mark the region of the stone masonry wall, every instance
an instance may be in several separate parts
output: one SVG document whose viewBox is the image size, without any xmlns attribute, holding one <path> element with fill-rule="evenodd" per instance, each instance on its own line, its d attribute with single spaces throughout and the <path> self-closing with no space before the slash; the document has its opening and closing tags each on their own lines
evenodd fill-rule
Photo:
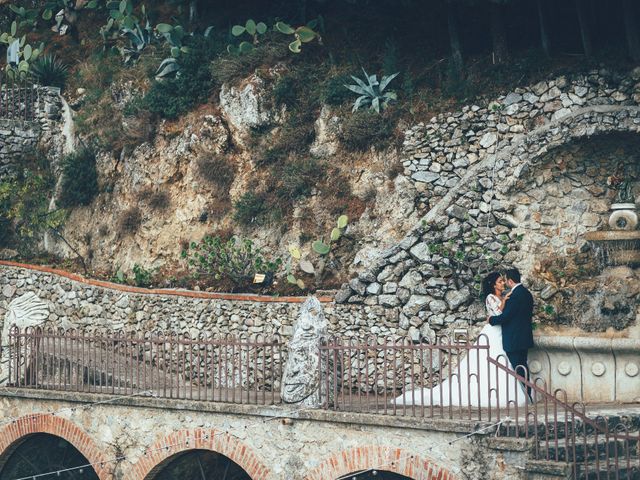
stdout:
<svg viewBox="0 0 640 480">
<path fill-rule="evenodd" d="M 286 408 L 221 405 L 174 401 L 159 403 L 151 399 L 126 399 L 119 405 L 102 404 L 78 409 L 83 403 L 97 400 L 86 395 L 65 396 L 51 392 L 48 398 L 15 398 L 5 393 L 0 397 L 0 414 L 17 420 L 0 429 L 0 463 L 5 452 L 24 436 L 39 432 L 49 433 L 66 439 L 84 454 L 102 480 L 145 480 L 150 471 L 158 474 L 164 461 L 193 448 L 212 450 L 227 456 L 256 480 L 333 480 L 368 469 L 386 470 L 420 480 L 477 480 L 482 478 L 523 480 L 527 453 L 511 454 L 482 448 L 483 436 L 468 438 L 460 436 L 476 428 L 466 421 L 450 422 L 426 421 L 414 418 L 371 418 L 345 412 L 316 414 L 312 411 L 297 411 Z M 37 414 L 48 411 L 60 411 L 54 415 Z"/>
<path fill-rule="evenodd" d="M 62 105 L 59 94 L 59 89 L 55 87 L 34 86 L 35 112 L 36 121 L 27 121 L 9 118 L 0 118 L 0 179 L 13 171 L 16 161 L 21 155 L 34 149 L 38 143 L 42 134 L 48 132 L 53 128 L 52 124 L 60 119 Z"/>
<path fill-rule="evenodd" d="M 382 306 L 388 309 L 400 309 L 399 324 L 401 331 L 439 330 L 486 318 L 483 305 L 477 301 L 478 282 L 484 274 L 501 266 L 516 265 L 527 275 L 544 252 L 559 252 L 581 244 L 580 233 L 598 228 L 615 192 L 606 186 L 607 170 L 617 162 L 615 155 L 601 165 L 596 158 L 590 165 L 569 162 L 570 167 L 554 164 L 557 146 L 580 144 L 584 140 L 621 132 L 634 136 L 640 131 L 640 68 L 626 77 L 596 71 L 572 78 L 562 77 L 515 91 L 486 104 L 469 106 L 456 113 L 437 116 L 427 125 L 421 124 L 406 132 L 404 174 L 410 175 L 420 192 L 420 202 L 427 211 L 421 222 L 398 244 L 387 250 L 365 271 L 342 287 L 336 296 L 336 302 Z M 549 228 L 550 218 L 541 218 L 541 212 L 556 212 L 570 207 L 576 211 L 563 217 L 561 223 L 572 224 L 565 236 Z M 637 163 L 636 157 L 628 154 L 622 162 L 633 168 Z M 546 286 L 537 285 L 537 296 Z M 545 205 L 536 211 L 534 203 Z M 524 198 L 535 192 L 536 199 Z M 635 177 L 636 195 L 639 186 Z"/>
<path fill-rule="evenodd" d="M 301 303 L 304 298 L 292 301 L 269 298 L 265 302 L 250 295 L 245 296 L 246 300 L 235 300 L 233 295 L 229 295 L 228 299 L 218 298 L 203 292 L 182 292 L 187 296 L 164 295 L 158 290 L 154 294 L 136 293 L 97 286 L 98 282 L 83 282 L 46 272 L 9 266 L 0 264 L 0 319 L 4 319 L 8 304 L 14 299 L 30 291 L 48 304 L 50 313 L 45 325 L 52 327 L 123 330 L 128 332 L 171 331 L 190 334 L 196 336 L 202 331 L 214 333 L 257 334 L 276 334 L 289 337 Z M 329 322 L 329 332 L 348 337 L 362 338 L 371 333 L 383 336 L 398 334 L 397 317 L 380 306 L 348 305 L 337 305 L 325 301 L 323 308 Z"/>
</svg>

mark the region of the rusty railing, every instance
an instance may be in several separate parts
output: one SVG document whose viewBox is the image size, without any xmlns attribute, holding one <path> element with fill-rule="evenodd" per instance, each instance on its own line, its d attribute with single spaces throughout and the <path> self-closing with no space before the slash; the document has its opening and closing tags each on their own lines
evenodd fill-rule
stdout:
<svg viewBox="0 0 640 480">
<path fill-rule="evenodd" d="M 73 330 L 28 328 L 23 331 L 14 327 L 10 330 L 8 350 L 9 381 L 12 386 L 65 391 L 103 393 L 122 395 L 149 392 L 160 398 L 169 398 L 253 404 L 274 404 L 280 402 L 280 386 L 284 356 L 283 345 L 279 337 L 256 336 L 248 338 L 225 335 L 220 336 L 201 334 L 198 338 L 172 333 L 149 333 L 141 336 L 112 332 L 90 334 Z"/>
<path fill-rule="evenodd" d="M 26 121 L 35 121 L 37 118 L 37 105 L 39 102 L 39 90 L 37 86 L 37 82 L 30 75 L 13 72 L 0 72 L 0 119 Z"/>
<path fill-rule="evenodd" d="M 497 435 L 525 439 L 530 443 L 532 459 L 567 465 L 573 479 L 636 479 L 640 477 L 640 424 L 631 417 L 589 418 L 583 404 L 569 404 L 564 390 L 549 391 L 543 380 L 531 381 L 514 371 L 503 356 L 492 359 L 486 337 L 482 336 L 473 345 L 466 339 L 439 338 L 433 343 L 371 337 L 363 341 L 327 337 L 320 343 L 317 359 L 320 398 L 324 409 L 387 415 L 478 421 L 498 424 Z M 152 333 L 141 336 L 112 332 L 88 334 L 84 332 L 31 328 L 23 330 L 12 327 L 9 334 L 9 344 L 1 359 L 9 364 L 9 384 L 16 387 L 125 395 L 148 391 L 162 398 L 270 405 L 279 403 L 283 370 L 287 353 L 281 338 L 257 336 L 244 338 L 200 334 L 197 339 L 184 335 Z M 531 388 L 531 399 L 524 391 Z"/>
<path fill-rule="evenodd" d="M 504 372 L 512 378 L 516 379 L 531 390 L 532 402 L 526 397 L 525 409 L 518 412 L 518 406 L 511 403 L 503 410 L 501 418 L 513 418 L 513 422 L 501 425 L 499 432 L 502 436 L 531 439 L 533 446 L 533 459 L 564 463 L 570 466 L 572 479 L 633 480 L 640 478 L 640 431 L 631 432 L 640 427 L 632 417 L 626 418 L 615 415 L 608 418 L 600 415 L 591 419 L 587 414 L 585 405 L 579 402 L 569 404 L 565 390 L 558 389 L 550 393 L 544 380 L 538 379 L 533 382 L 511 369 L 503 356 L 496 359 L 488 358 L 493 369 Z"/>
</svg>

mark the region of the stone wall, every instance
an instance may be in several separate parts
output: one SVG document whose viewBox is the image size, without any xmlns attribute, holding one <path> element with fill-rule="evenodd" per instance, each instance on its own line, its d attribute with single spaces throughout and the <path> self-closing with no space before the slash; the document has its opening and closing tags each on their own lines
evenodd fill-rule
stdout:
<svg viewBox="0 0 640 480">
<path fill-rule="evenodd" d="M 224 334 L 278 334 L 288 338 L 292 332 L 292 326 L 304 297 L 287 298 L 261 297 L 249 295 L 229 295 L 200 292 L 150 290 L 138 289 L 94 281 L 77 281 L 58 274 L 32 269 L 12 267 L 8 262 L 0 262 L 0 319 L 4 319 L 9 302 L 28 292 L 33 292 L 48 305 L 50 313 L 45 324 L 52 327 L 123 330 L 130 332 L 159 331 L 165 330 L 190 334 L 196 336 L 202 331 Z M 371 333 L 383 336 L 402 333 L 397 329 L 397 316 L 379 306 L 349 305 L 336 305 L 324 297 L 323 309 L 329 323 L 329 332 L 348 337 L 364 338 Z"/>
<path fill-rule="evenodd" d="M 628 76 L 615 76 L 601 71 L 569 78 L 563 77 L 515 91 L 485 104 L 464 107 L 460 112 L 435 116 L 428 125 L 420 124 L 407 132 L 405 143 L 405 174 L 410 175 L 420 192 L 419 202 L 427 212 L 417 226 L 398 244 L 389 249 L 373 262 L 371 267 L 343 286 L 336 296 L 336 302 L 383 306 L 388 309 L 400 309 L 399 324 L 401 329 L 428 327 L 437 330 L 468 320 L 480 321 L 486 318 L 483 306 L 477 301 L 479 281 L 483 275 L 498 267 L 515 265 L 530 277 L 538 261 L 547 258 L 550 253 L 563 254 L 580 248 L 584 242 L 581 236 L 585 231 L 599 229 L 615 193 L 605 182 L 615 166 L 621 163 L 634 170 L 635 192 L 639 190 L 638 161 L 634 151 L 640 126 L 640 70 L 636 69 Z M 543 282 L 533 282 L 539 306 L 544 305 L 539 296 L 550 287 Z M 619 132 L 627 133 L 626 137 L 606 137 Z M 636 309 L 629 315 L 635 318 L 640 312 Z"/>
<path fill-rule="evenodd" d="M 216 451 L 226 456 L 243 468 L 255 480 L 333 480 L 367 469 L 386 470 L 420 480 L 476 480 L 482 478 L 522 480 L 528 452 L 494 451 L 486 448 L 477 437 L 468 438 L 461 436 L 480 427 L 475 422 L 426 420 L 417 418 L 388 417 L 337 412 L 296 411 L 283 407 L 259 407 L 201 402 L 165 401 L 143 398 L 122 399 L 118 404 L 87 404 L 108 398 L 93 395 L 31 392 L 14 394 L 4 391 L 0 396 L 0 414 L 14 421 L 0 429 L 0 467 L 13 446 L 26 435 L 42 432 L 65 438 L 92 463 L 101 480 L 144 480 L 150 472 L 158 473 L 164 460 L 194 448 Z M 54 416 L 39 412 L 57 411 Z M 491 429 L 483 433 L 490 436 Z"/>
<path fill-rule="evenodd" d="M 51 87 L 34 86 L 33 98 L 35 102 L 34 107 L 35 121 L 27 121 L 16 118 L 0 118 L 0 179 L 11 172 L 14 168 L 16 159 L 22 154 L 33 150 L 42 136 L 53 129 L 53 124 L 60 120 L 62 105 L 59 88 Z"/>
</svg>

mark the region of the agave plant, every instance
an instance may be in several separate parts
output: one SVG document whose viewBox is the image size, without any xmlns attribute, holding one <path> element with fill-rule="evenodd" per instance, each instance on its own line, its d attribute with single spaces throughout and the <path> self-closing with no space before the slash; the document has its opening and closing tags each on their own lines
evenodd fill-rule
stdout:
<svg viewBox="0 0 640 480">
<path fill-rule="evenodd" d="M 142 52 L 153 40 L 152 32 L 153 34 L 148 18 L 144 27 L 143 27 L 137 22 L 135 22 L 133 28 L 123 27 L 120 34 L 129 40 L 129 44 L 125 46 L 120 50 L 126 64 L 136 61 Z"/>
<path fill-rule="evenodd" d="M 355 76 L 350 76 L 357 84 L 343 85 L 348 89 L 356 94 L 360 95 L 354 103 L 352 111 L 355 112 L 361 107 L 369 105 L 370 109 L 374 110 L 378 113 L 386 107 L 388 103 L 397 99 L 396 93 L 392 91 L 385 91 L 390 82 L 400 73 L 398 72 L 388 76 L 383 76 L 379 82 L 376 75 L 370 75 L 363 69 L 365 81 Z"/>
<path fill-rule="evenodd" d="M 43 85 L 63 88 L 68 74 L 68 66 L 54 55 L 47 54 L 39 58 L 31 64 L 31 70 L 37 78 L 39 83 Z"/>
</svg>

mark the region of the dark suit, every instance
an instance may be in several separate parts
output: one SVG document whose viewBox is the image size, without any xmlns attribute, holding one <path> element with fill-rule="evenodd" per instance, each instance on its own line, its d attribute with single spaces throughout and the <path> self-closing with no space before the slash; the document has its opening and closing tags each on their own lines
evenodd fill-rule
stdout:
<svg viewBox="0 0 640 480">
<path fill-rule="evenodd" d="M 520 284 L 514 288 L 511 295 L 506 302 L 503 312 L 499 315 L 490 317 L 489 321 L 491 325 L 502 325 L 502 338 L 503 348 L 511 364 L 512 368 L 516 369 L 519 365 L 526 368 L 526 377 L 529 378 L 528 371 L 527 355 L 529 348 L 533 347 L 532 321 L 533 309 L 533 298 L 531 294 L 525 287 Z M 529 395 L 531 390 L 527 388 Z M 518 373 L 523 374 L 520 370 Z"/>
</svg>

